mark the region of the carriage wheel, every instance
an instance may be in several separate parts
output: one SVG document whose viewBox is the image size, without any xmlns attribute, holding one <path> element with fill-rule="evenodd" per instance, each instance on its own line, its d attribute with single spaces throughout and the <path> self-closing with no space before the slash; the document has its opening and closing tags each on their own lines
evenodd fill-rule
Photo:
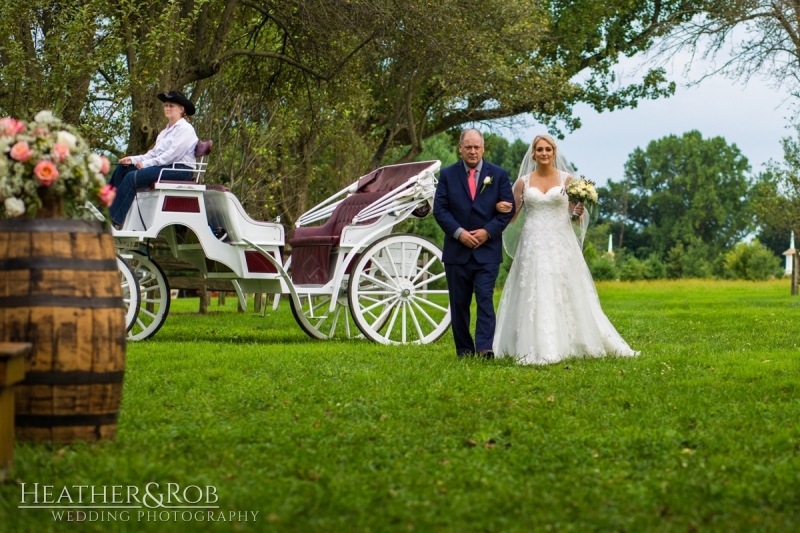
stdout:
<svg viewBox="0 0 800 533">
<path fill-rule="evenodd" d="M 139 287 L 134 273 L 130 266 L 119 256 L 117 256 L 117 264 L 121 279 L 122 298 L 124 303 L 126 326 L 126 331 L 130 331 L 138 315 L 140 298 L 141 297 Z"/>
<path fill-rule="evenodd" d="M 383 344 L 424 344 L 436 341 L 445 333 L 450 324 L 449 298 L 446 284 L 441 250 L 432 242 L 420 236 L 408 234 L 392 234 L 376 241 L 364 251 L 351 272 L 348 296 L 351 312 L 356 325 L 367 338 Z"/>
<path fill-rule="evenodd" d="M 161 327 L 165 321 L 170 307 L 170 293 L 166 277 L 162 269 L 155 263 L 139 252 L 132 252 L 133 257 L 127 261 L 138 279 L 139 290 L 141 295 L 138 312 L 138 316 L 128 334 L 128 341 L 134 341 L 144 340 L 153 336 Z"/>
<path fill-rule="evenodd" d="M 294 298 L 290 298 L 290 305 L 294 316 L 303 331 L 312 338 L 324 340 L 335 338 L 353 338 L 361 334 L 355 326 L 343 292 L 338 297 L 334 311 L 328 312 L 331 300 L 331 295 L 311 295 L 299 293 L 300 309 L 295 305 Z M 305 321 L 300 318 L 299 313 L 304 317 Z"/>
</svg>

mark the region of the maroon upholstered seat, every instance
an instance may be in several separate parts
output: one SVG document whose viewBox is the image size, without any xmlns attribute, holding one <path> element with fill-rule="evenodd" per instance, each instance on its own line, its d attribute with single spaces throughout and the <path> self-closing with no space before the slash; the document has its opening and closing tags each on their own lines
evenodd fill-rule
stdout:
<svg viewBox="0 0 800 533">
<path fill-rule="evenodd" d="M 330 253 L 333 247 L 339 244 L 342 232 L 345 226 L 353 224 L 352 219 L 363 209 L 385 195 L 388 191 L 356 194 L 346 198 L 337 206 L 327 221 L 322 226 L 295 228 L 289 243 L 292 248 L 292 279 L 295 284 L 326 284 L 329 280 L 330 264 Z M 358 224 L 373 223 L 374 219 L 359 221 Z"/>
<path fill-rule="evenodd" d="M 430 166 L 431 162 L 415 163 L 382 167 L 360 178 L 356 193 L 342 200 L 325 223 L 319 226 L 295 228 L 289 243 L 292 248 L 292 279 L 295 284 L 326 284 L 330 279 L 330 254 L 333 247 L 339 244 L 344 227 L 353 224 L 352 220 L 360 211 L 378 200 Z M 359 221 L 358 225 L 373 223 L 375 218 Z"/>
<path fill-rule="evenodd" d="M 195 157 L 203 157 L 207 156 L 212 152 L 213 148 L 213 140 L 207 140 L 205 141 L 198 141 L 195 148 Z"/>
</svg>

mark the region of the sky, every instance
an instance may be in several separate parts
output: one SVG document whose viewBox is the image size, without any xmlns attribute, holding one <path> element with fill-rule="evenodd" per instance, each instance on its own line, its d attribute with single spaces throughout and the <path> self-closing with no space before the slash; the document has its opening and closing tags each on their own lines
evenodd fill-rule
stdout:
<svg viewBox="0 0 800 533">
<path fill-rule="evenodd" d="M 783 156 L 780 140 L 793 134 L 788 128 L 791 102 L 787 91 L 774 88 L 768 82 L 754 77 L 747 83 L 718 76 L 708 78 L 694 86 L 688 86 L 712 65 L 708 62 L 695 61 L 690 72 L 685 75 L 683 67 L 689 57 L 676 56 L 671 63 L 665 65 L 669 79 L 676 82 L 676 91 L 673 97 L 641 101 L 637 108 L 598 113 L 586 105 L 575 106 L 575 114 L 582 120 L 582 127 L 558 142 L 559 148 L 577 167 L 580 173 L 602 185 L 610 178 L 618 182 L 623 176 L 624 164 L 635 148 L 645 148 L 649 142 L 671 134 L 679 135 L 692 130 L 697 130 L 705 137 L 723 136 L 729 144 L 735 144 L 750 162 L 752 174 L 758 173 L 769 159 L 782 160 Z M 538 133 L 546 133 L 546 129 L 529 119 L 530 127 L 517 127 L 496 132 L 510 139 L 519 138 L 529 142 Z M 637 58 L 622 63 L 627 73 L 641 62 Z"/>
</svg>

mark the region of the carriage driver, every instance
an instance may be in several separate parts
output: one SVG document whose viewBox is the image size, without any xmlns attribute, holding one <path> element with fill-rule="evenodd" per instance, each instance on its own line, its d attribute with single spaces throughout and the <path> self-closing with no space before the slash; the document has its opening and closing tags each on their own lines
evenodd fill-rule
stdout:
<svg viewBox="0 0 800 533">
<path fill-rule="evenodd" d="M 158 94 L 157 98 L 164 103 L 164 113 L 168 121 L 167 127 L 159 133 L 154 148 L 142 155 L 128 156 L 121 158 L 109 182 L 113 186 L 117 189 L 115 199 L 109 209 L 112 221 L 116 228 L 120 229 L 133 202 L 137 189 L 148 187 L 158 180 L 160 173 L 162 180 L 175 180 L 188 181 L 193 179 L 193 172 L 177 171 L 172 169 L 195 170 L 195 149 L 198 139 L 194 129 L 185 117 L 194 115 L 196 111 L 195 105 L 179 91 L 170 91 L 165 94 Z"/>
</svg>

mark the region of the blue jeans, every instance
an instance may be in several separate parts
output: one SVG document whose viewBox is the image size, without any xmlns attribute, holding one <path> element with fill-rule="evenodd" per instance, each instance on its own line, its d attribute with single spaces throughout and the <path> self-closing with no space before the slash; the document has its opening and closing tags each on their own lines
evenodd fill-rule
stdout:
<svg viewBox="0 0 800 533">
<path fill-rule="evenodd" d="M 178 172 L 172 170 L 172 166 L 155 166 L 138 169 L 133 165 L 118 165 L 110 179 L 109 183 L 116 188 L 116 196 L 109 210 L 112 221 L 118 225 L 122 225 L 135 197 L 137 189 L 146 188 L 158 180 L 159 173 L 164 169 L 161 175 L 161 180 L 192 181 L 195 173 L 182 171 Z M 189 165 L 177 164 L 175 168 L 189 169 Z"/>
</svg>

